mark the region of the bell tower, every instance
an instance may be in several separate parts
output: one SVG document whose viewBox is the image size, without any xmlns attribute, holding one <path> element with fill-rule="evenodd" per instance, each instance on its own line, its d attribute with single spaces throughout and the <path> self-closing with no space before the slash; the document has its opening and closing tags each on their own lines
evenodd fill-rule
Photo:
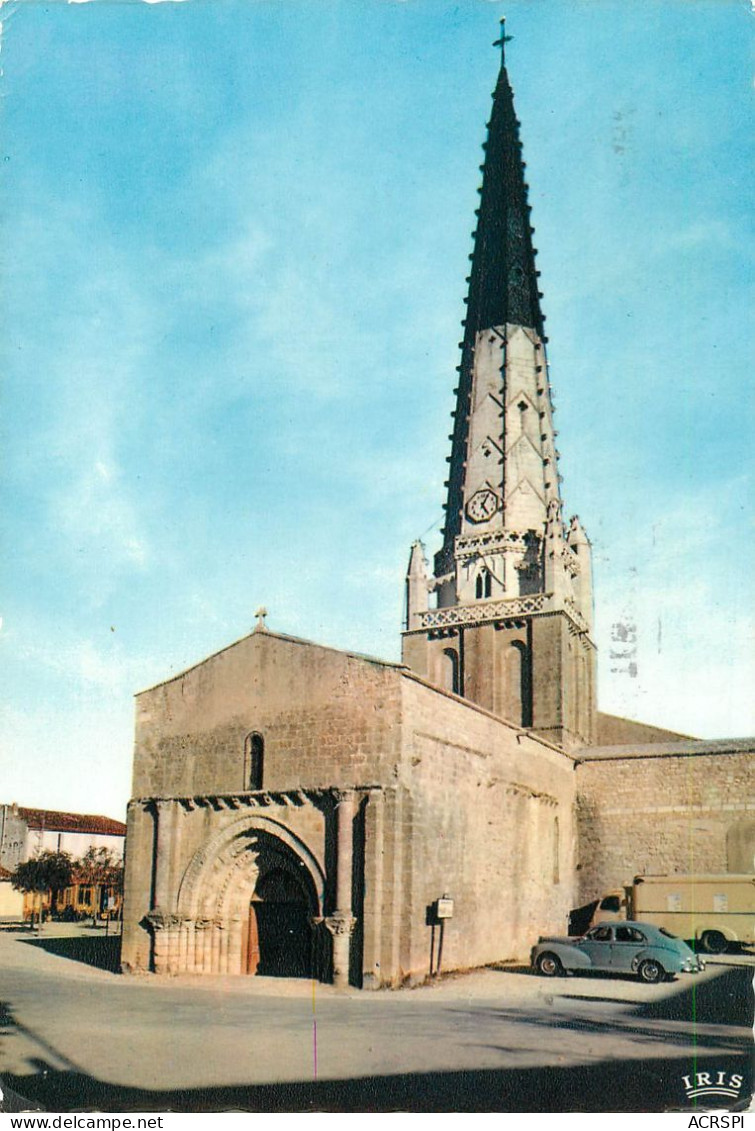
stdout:
<svg viewBox="0 0 755 1131">
<path fill-rule="evenodd" d="M 555 743 L 567 747 L 595 741 L 595 647 L 593 642 L 590 544 L 576 516 L 564 525 L 545 338 L 519 129 L 504 54 L 507 37 L 501 20 L 502 59 L 488 129 L 471 266 L 452 433 L 442 546 L 429 576 L 421 542 L 413 544 L 407 577 L 407 614 L 403 642 L 403 662 L 436 683 Z"/>
</svg>

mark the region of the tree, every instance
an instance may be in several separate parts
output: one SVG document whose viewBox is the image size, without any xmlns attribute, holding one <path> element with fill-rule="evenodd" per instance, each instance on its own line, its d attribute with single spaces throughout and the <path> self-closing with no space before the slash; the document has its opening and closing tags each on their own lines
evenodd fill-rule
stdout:
<svg viewBox="0 0 755 1131">
<path fill-rule="evenodd" d="M 35 893 L 39 895 L 39 908 L 41 920 L 41 897 L 43 893 L 50 892 L 53 900 L 57 899 L 58 894 L 71 884 L 73 873 L 73 863 L 69 854 L 64 852 L 54 852 L 48 850 L 29 860 L 19 864 L 11 877 L 12 887 L 27 893 Z M 34 926 L 34 909 L 32 909 L 31 921 Z"/>
<path fill-rule="evenodd" d="M 95 924 L 103 890 L 108 893 L 122 892 L 123 880 L 123 863 L 109 849 L 90 847 L 82 858 L 75 863 L 75 877 L 78 882 L 90 885 L 94 888 L 93 915 L 93 925 Z"/>
</svg>

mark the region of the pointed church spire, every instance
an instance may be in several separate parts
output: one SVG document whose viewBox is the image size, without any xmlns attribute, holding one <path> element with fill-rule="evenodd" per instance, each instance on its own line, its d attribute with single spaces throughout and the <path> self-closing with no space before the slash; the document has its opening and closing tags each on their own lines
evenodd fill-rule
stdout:
<svg viewBox="0 0 755 1131">
<path fill-rule="evenodd" d="M 403 649 L 404 661 L 435 682 L 553 740 L 567 744 L 589 742 L 594 731 L 594 646 L 589 638 L 591 601 L 589 541 L 577 522 L 565 531 L 551 396 L 521 141 L 504 55 L 507 36 L 502 22 L 500 43 L 502 58 L 489 122 L 471 266 L 453 428 L 442 548 L 435 556 L 433 578 L 426 578 L 420 547 L 414 547 L 407 577 L 407 622 Z M 435 593 L 435 607 L 428 607 L 427 592 Z"/>
<path fill-rule="evenodd" d="M 506 519 L 506 492 L 517 487 L 519 468 L 506 466 L 507 430 L 505 395 L 507 376 L 517 382 L 524 358 L 509 364 L 515 354 L 522 355 L 522 344 L 508 352 L 506 346 L 516 327 L 526 331 L 533 356 L 528 368 L 542 376 L 526 391 L 524 402 L 531 411 L 527 427 L 549 474 L 539 474 L 534 485 L 530 473 L 521 490 L 538 495 L 542 514 L 529 516 L 528 525 L 540 526 L 545 520 L 547 504 L 557 483 L 552 438 L 551 406 L 545 371 L 543 323 L 521 143 L 512 92 L 502 52 L 508 39 L 502 20 L 501 40 L 502 57 L 487 134 L 480 203 L 472 253 L 463 341 L 449 472 L 443 552 L 448 560 L 456 536 L 463 532 L 465 511 L 473 493 L 489 487 L 497 497 L 498 526 Z M 469 467 L 480 444 L 485 444 L 485 478 L 480 484 Z M 513 430 L 519 427 L 519 415 L 515 412 Z M 490 459 L 495 445 L 497 460 Z M 489 355 L 485 361 L 478 347 Z M 545 426 L 538 426 L 538 413 Z"/>
<path fill-rule="evenodd" d="M 505 24 L 502 20 L 502 62 L 493 98 L 492 114 L 488 126 L 480 203 L 468 292 L 465 342 L 473 344 L 475 334 L 483 329 L 508 323 L 529 327 L 539 334 L 543 333 L 543 318 L 540 308 L 530 217 L 518 121 L 514 107 L 513 95 L 503 55 L 503 47 L 510 38 L 504 31 Z"/>
</svg>

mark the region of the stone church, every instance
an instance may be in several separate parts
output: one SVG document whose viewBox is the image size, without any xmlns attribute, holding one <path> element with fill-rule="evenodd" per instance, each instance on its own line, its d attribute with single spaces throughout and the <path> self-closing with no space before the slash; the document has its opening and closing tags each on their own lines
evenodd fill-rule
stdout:
<svg viewBox="0 0 755 1131">
<path fill-rule="evenodd" d="M 132 800 L 129 805 L 122 961 L 124 970 L 298 976 L 362 987 L 397 986 L 435 972 L 526 958 L 539 933 L 565 932 L 569 910 L 642 872 L 689 871 L 692 844 L 695 871 L 753 871 L 755 819 L 751 741 L 703 742 L 597 712 L 590 545 L 578 518 L 563 519 L 546 347 L 519 131 L 506 65 L 502 60 L 489 124 L 456 394 L 442 546 L 429 573 L 421 542 L 410 549 L 402 664 L 344 652 L 268 630 L 262 610 L 254 632 L 178 676 L 138 695 Z"/>
</svg>

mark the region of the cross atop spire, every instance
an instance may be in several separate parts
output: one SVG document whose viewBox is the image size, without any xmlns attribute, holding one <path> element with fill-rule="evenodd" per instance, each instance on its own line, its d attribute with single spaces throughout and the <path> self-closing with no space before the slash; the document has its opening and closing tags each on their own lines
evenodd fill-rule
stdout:
<svg viewBox="0 0 755 1131">
<path fill-rule="evenodd" d="M 501 62 L 502 66 L 505 66 L 505 44 L 513 39 L 515 37 L 505 34 L 505 17 L 501 17 L 499 22 L 501 31 L 500 38 L 493 42 L 493 46 L 501 46 Z"/>
</svg>

